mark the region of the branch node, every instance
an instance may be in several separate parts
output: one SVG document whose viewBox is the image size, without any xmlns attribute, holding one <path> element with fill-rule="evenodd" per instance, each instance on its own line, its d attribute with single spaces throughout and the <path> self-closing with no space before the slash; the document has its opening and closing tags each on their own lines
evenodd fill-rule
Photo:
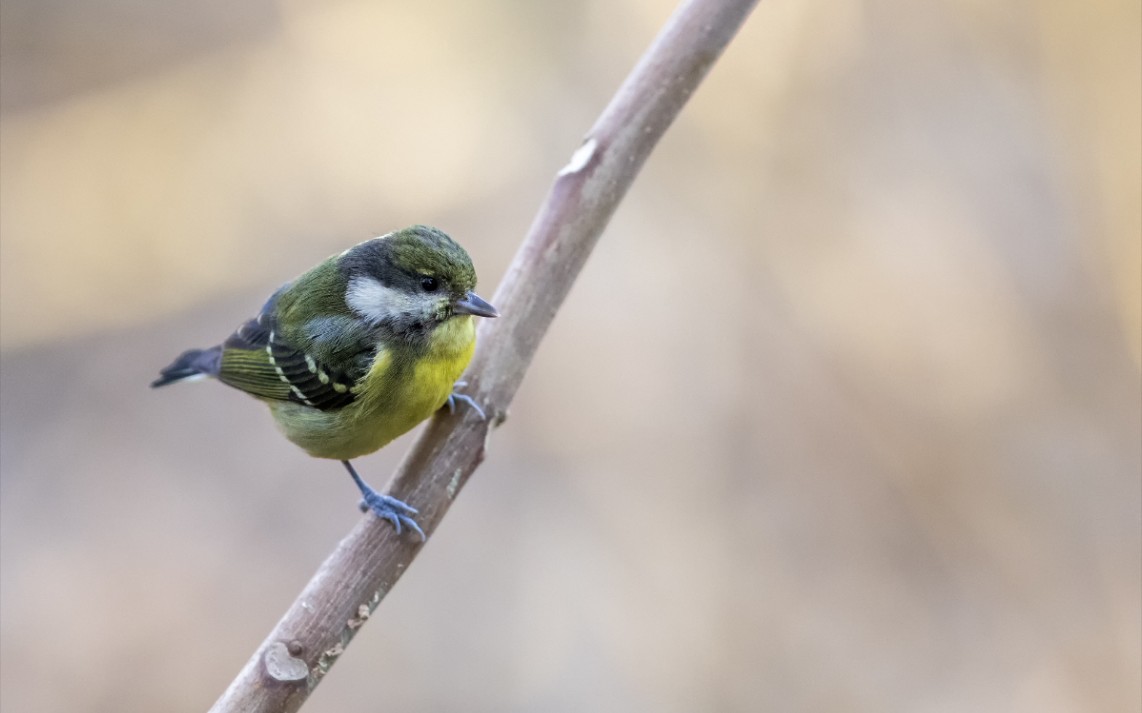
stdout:
<svg viewBox="0 0 1142 713">
<path fill-rule="evenodd" d="M 594 137 L 588 137 L 573 154 L 568 163 L 558 172 L 557 176 L 564 176 L 579 172 L 585 168 L 591 161 L 595 154 L 598 143 Z"/>
<path fill-rule="evenodd" d="M 267 648 L 263 657 L 266 673 L 271 679 L 282 682 L 296 682 L 305 680 L 309 674 L 309 668 L 306 662 L 292 654 L 296 648 L 300 654 L 301 644 L 296 641 L 291 641 L 288 645 L 284 642 L 276 641 Z"/>
</svg>

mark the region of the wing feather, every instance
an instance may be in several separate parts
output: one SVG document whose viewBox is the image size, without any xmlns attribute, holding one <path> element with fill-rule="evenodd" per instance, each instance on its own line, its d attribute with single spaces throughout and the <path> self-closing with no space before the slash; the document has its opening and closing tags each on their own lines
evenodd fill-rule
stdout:
<svg viewBox="0 0 1142 713">
<path fill-rule="evenodd" d="M 353 403 L 357 397 L 352 387 L 366 373 L 375 353 L 374 349 L 360 349 L 339 368 L 323 362 L 294 345 L 277 332 L 272 310 L 275 300 L 271 299 L 256 318 L 249 320 L 239 327 L 223 344 L 219 381 L 263 399 L 295 401 L 321 410 L 338 409 Z"/>
</svg>

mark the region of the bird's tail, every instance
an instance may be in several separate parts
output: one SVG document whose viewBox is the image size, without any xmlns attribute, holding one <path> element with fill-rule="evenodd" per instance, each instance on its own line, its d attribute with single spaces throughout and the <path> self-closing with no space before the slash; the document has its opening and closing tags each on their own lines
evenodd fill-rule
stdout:
<svg viewBox="0 0 1142 713">
<path fill-rule="evenodd" d="M 152 388 L 163 386 L 175 382 L 195 377 L 208 376 L 217 376 L 220 370 L 222 347 L 216 346 L 205 350 L 199 349 L 188 350 L 178 357 L 172 364 L 161 370 L 160 377 L 151 383 Z"/>
</svg>

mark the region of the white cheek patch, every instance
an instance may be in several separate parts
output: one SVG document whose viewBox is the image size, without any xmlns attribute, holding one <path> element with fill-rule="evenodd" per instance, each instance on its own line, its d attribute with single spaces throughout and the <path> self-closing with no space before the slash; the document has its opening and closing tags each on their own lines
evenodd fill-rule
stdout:
<svg viewBox="0 0 1142 713">
<path fill-rule="evenodd" d="M 414 296 L 389 287 L 370 277 L 357 277 L 350 282 L 345 297 L 347 305 L 360 316 L 375 324 L 395 315 L 419 312 L 420 306 Z"/>
</svg>

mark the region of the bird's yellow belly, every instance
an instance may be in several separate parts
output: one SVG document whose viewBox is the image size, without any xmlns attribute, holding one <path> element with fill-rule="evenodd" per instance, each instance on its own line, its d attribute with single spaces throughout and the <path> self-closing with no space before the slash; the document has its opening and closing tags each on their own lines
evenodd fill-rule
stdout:
<svg viewBox="0 0 1142 713">
<path fill-rule="evenodd" d="M 410 360 L 390 350 L 381 349 L 368 374 L 354 387 L 358 399 L 341 409 L 324 411 L 292 402 L 271 402 L 271 409 L 280 428 L 288 439 L 315 457 L 348 460 L 373 452 L 410 430 L 444 405 L 472 356 L 475 344 L 475 329 L 470 316 L 452 318 L 437 328 L 424 355 Z"/>
</svg>

